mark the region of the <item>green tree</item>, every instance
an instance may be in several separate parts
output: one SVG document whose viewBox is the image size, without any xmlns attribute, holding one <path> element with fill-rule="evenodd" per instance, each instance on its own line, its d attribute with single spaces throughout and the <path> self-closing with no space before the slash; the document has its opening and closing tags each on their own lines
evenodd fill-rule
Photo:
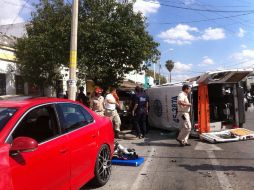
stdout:
<svg viewBox="0 0 254 190">
<path fill-rule="evenodd" d="M 70 6 L 64 4 L 62 0 L 50 0 L 52 1 L 43 0 L 35 7 L 36 11 L 32 13 L 31 21 L 26 27 L 27 35 L 22 38 L 18 39 L 16 45 L 15 44 L 17 61 L 19 64 L 20 71 L 25 80 L 40 87 L 44 93 L 43 88 L 50 85 L 56 87 L 56 81 L 60 79 L 59 69 L 61 65 L 68 65 L 70 35 L 70 31 L 71 23 L 70 24 L 71 17 Z"/>
<path fill-rule="evenodd" d="M 167 83 L 167 82 L 166 78 L 162 75 L 158 74 L 160 73 L 155 72 L 155 76 L 156 80 L 160 80 L 160 83 L 163 84 Z M 152 70 L 147 70 L 146 73 L 147 77 L 148 76 L 154 77 L 154 71 Z"/>
<path fill-rule="evenodd" d="M 168 82 L 171 82 L 171 73 L 174 67 L 174 62 L 171 60 L 167 60 L 165 65 L 170 74 L 170 81 Z"/>
<path fill-rule="evenodd" d="M 157 49 L 158 45 L 148 33 L 146 30 L 146 22 L 140 13 L 133 13 L 133 3 L 119 3 L 114 0 L 102 0 L 98 1 L 90 0 L 81 0 L 79 4 L 78 44 L 78 66 L 79 72 L 78 77 L 84 79 L 91 79 L 98 85 L 105 87 L 112 85 L 116 85 L 123 79 L 125 74 L 131 71 L 144 69 L 145 65 L 141 67 L 142 63 L 152 63 L 157 61 L 160 52 Z M 27 27 L 27 36 L 18 40 L 16 47 L 16 51 L 17 60 L 20 64 L 21 73 L 28 82 L 32 82 L 42 87 L 49 85 L 55 85 L 55 81 L 60 78 L 59 69 L 62 66 L 68 66 L 71 26 L 71 8 L 69 4 L 65 4 L 63 0 L 40 0 L 40 3 L 36 7 L 35 11 L 32 15 L 32 19 L 30 23 Z"/>
<path fill-rule="evenodd" d="M 105 0 L 97 1 L 91 0 L 81 1 L 80 7 L 79 30 L 79 46 L 78 50 L 79 60 L 79 69 L 84 73 L 86 73 L 88 78 L 92 79 L 96 83 L 104 87 L 111 85 L 116 85 L 124 78 L 124 74 L 134 70 L 141 70 L 141 64 L 144 62 L 148 63 L 144 67 L 150 62 L 156 62 L 158 58 L 159 52 L 157 49 L 158 45 L 148 33 L 146 30 L 145 20 L 140 13 L 133 13 L 133 4 L 129 3 L 121 4 L 114 0 Z"/>
</svg>

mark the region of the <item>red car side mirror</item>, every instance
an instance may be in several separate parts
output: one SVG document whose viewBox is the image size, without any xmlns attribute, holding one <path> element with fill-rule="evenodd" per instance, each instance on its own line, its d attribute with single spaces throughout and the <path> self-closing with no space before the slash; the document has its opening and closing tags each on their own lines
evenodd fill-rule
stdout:
<svg viewBox="0 0 254 190">
<path fill-rule="evenodd" d="M 11 146 L 10 151 L 15 152 L 30 152 L 36 150 L 38 146 L 38 142 L 35 140 L 31 138 L 27 137 L 18 137 L 14 139 Z"/>
</svg>

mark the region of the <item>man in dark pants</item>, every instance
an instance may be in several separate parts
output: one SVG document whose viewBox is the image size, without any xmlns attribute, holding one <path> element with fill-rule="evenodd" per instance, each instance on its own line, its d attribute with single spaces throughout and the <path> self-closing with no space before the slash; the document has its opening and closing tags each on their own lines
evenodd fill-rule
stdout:
<svg viewBox="0 0 254 190">
<path fill-rule="evenodd" d="M 143 137 L 144 139 L 146 132 L 146 119 L 148 111 L 148 101 L 147 96 L 143 93 L 142 93 L 140 88 L 138 85 L 135 89 L 136 92 L 135 103 L 134 107 L 132 111 L 132 115 L 134 116 L 134 123 L 136 130 L 137 137 L 141 138 Z"/>
</svg>

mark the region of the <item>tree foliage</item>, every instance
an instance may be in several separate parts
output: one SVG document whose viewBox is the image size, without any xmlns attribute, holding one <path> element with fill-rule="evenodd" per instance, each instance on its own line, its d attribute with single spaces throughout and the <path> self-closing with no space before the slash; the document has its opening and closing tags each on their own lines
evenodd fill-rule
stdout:
<svg viewBox="0 0 254 190">
<path fill-rule="evenodd" d="M 100 85 L 105 86 L 117 84 L 124 76 L 127 73 L 134 70 L 140 70 L 142 62 L 156 62 L 159 53 L 157 49 L 158 44 L 154 42 L 152 38 L 146 30 L 146 26 L 145 21 L 141 14 L 133 13 L 133 4 L 129 3 L 125 4 L 121 4 L 114 0 L 103 0 L 101 1 L 87 0 L 80 3 L 79 41 L 85 43 L 79 43 L 79 68 L 91 79 Z"/>
<path fill-rule="evenodd" d="M 87 78 L 92 79 L 95 83 L 104 87 L 111 85 L 116 85 L 123 79 L 125 74 L 134 70 L 140 70 L 142 65 L 148 65 L 143 63 L 152 63 L 157 61 L 159 54 L 157 49 L 158 45 L 148 33 L 146 30 L 146 22 L 140 13 L 133 13 L 133 3 L 120 3 L 114 0 L 102 0 L 98 1 L 90 0 L 81 0 L 79 4 L 78 44 L 78 61 L 79 77 L 83 79 Z M 58 68 L 62 65 L 68 66 L 71 28 L 71 8 L 69 4 L 65 4 L 63 0 L 41 0 L 32 16 L 31 22 L 27 27 L 27 37 L 18 40 L 17 47 L 17 58 L 21 66 L 21 72 L 27 81 L 33 82 L 39 85 L 52 85 L 55 80 L 59 78 Z"/>
<path fill-rule="evenodd" d="M 171 73 L 174 67 L 174 62 L 171 60 L 167 60 L 165 65 L 167 69 L 170 73 L 170 81 L 168 82 L 171 82 Z"/>
<path fill-rule="evenodd" d="M 160 84 L 164 84 L 168 82 L 167 81 L 166 78 L 162 75 L 156 72 L 155 73 L 155 79 L 153 80 L 157 79 L 155 80 L 160 80 Z M 147 77 L 148 76 L 154 77 L 154 71 L 152 70 L 147 70 L 146 73 Z"/>
<path fill-rule="evenodd" d="M 168 71 L 171 72 L 173 70 L 174 66 L 174 62 L 171 60 L 167 60 L 165 65 Z"/>
<path fill-rule="evenodd" d="M 70 18 L 71 20 L 70 8 L 68 5 L 64 4 L 62 0 L 54 0 L 50 1 L 42 0 L 36 7 L 36 12 L 33 12 L 31 21 L 26 27 L 27 35 L 22 38 L 18 39 L 16 45 L 16 53 L 17 61 L 19 64 L 20 70 L 25 80 L 42 88 L 46 86 L 51 85 L 55 86 L 57 80 L 61 78 L 59 71 L 59 66 L 68 64 L 69 50 L 70 26 L 71 28 Z"/>
</svg>

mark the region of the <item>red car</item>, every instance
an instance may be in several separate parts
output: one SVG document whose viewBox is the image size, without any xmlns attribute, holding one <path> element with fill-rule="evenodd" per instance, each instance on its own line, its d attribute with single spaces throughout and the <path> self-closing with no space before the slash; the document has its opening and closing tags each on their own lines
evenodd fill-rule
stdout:
<svg viewBox="0 0 254 190">
<path fill-rule="evenodd" d="M 79 189 L 87 182 L 92 179 L 100 186 L 106 184 L 110 177 L 111 171 L 111 160 L 114 149 L 114 135 L 111 121 L 105 117 L 98 116 L 93 112 L 77 102 L 62 99 L 41 98 L 37 99 L 31 99 L 20 101 L 0 101 L 0 190 L 6 190 L 10 189 L 17 190 L 34 190 L 45 189 L 49 190 L 64 189 Z"/>
</svg>

